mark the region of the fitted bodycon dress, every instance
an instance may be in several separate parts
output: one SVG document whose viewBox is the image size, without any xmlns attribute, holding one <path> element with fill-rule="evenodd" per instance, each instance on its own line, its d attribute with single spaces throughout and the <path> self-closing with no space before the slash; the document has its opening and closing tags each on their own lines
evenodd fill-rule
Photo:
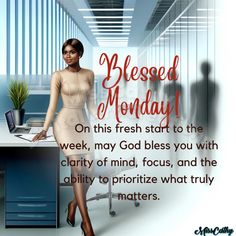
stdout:
<svg viewBox="0 0 236 236">
<path fill-rule="evenodd" d="M 54 116 L 58 104 L 59 94 L 62 98 L 63 106 L 56 118 L 53 124 L 53 131 L 56 141 L 63 152 L 65 156 L 85 154 L 91 153 L 94 151 L 94 147 L 92 131 L 85 109 L 85 102 L 87 105 L 88 111 L 94 116 L 96 117 L 96 108 L 94 102 L 94 79 L 93 72 L 86 69 L 82 69 L 78 72 L 72 72 L 65 69 L 54 73 L 53 73 L 51 81 L 50 96 L 50 101 L 43 129 L 47 131 Z M 77 132 L 81 130 L 81 127 L 89 127 L 90 132 L 87 131 Z M 81 149 L 80 144 L 84 143 L 87 143 L 87 148 Z M 79 128 L 76 130 L 76 126 Z M 69 147 L 70 144 L 74 144 Z"/>
</svg>

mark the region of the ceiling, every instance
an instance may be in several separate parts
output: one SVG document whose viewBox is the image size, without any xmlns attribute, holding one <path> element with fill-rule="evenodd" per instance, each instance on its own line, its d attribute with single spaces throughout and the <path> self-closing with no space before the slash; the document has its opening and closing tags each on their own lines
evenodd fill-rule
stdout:
<svg viewBox="0 0 236 236">
<path fill-rule="evenodd" d="M 148 34 L 149 34 L 161 19 L 169 8 L 173 4 L 174 0 L 69 0 L 57 0 L 66 10 L 78 24 L 81 30 L 93 46 L 125 46 L 136 47 L 140 45 Z M 111 16 L 114 18 L 107 18 Z"/>
</svg>

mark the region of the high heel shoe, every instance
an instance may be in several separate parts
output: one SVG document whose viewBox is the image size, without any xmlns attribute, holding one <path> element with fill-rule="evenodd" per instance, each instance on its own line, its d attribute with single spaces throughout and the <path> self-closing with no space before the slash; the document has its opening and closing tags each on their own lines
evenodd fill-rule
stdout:
<svg viewBox="0 0 236 236">
<path fill-rule="evenodd" d="M 72 202 L 71 201 L 68 205 L 67 209 L 65 210 L 69 213 L 67 215 L 66 222 L 72 227 L 76 226 L 75 225 L 75 211 L 74 213 L 71 218 L 70 212 L 71 210 L 71 206 Z"/>
<path fill-rule="evenodd" d="M 82 231 L 82 234 L 85 236 L 86 236 L 85 229 L 84 231 L 83 225 L 83 221 L 82 221 L 80 226 Z M 95 236 L 94 233 L 93 236 Z"/>
<path fill-rule="evenodd" d="M 86 236 L 83 226 L 83 222 L 82 221 L 80 226 L 82 231 L 82 234 L 85 236 Z"/>
</svg>

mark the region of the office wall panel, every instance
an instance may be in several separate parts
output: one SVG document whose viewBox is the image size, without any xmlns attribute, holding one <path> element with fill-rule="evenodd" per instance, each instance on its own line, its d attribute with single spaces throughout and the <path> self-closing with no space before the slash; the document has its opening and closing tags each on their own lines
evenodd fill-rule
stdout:
<svg viewBox="0 0 236 236">
<path fill-rule="evenodd" d="M 17 64 L 14 65 L 17 66 L 17 72 L 16 74 L 22 75 L 22 72 L 24 72 L 23 68 L 24 64 L 23 55 L 24 45 L 23 41 L 24 37 L 23 30 L 24 20 L 22 12 L 23 4 L 22 5 L 23 1 L 21 0 L 15 2 L 17 2 L 17 5 L 15 9 L 16 11 L 16 16 L 15 14 L 16 20 L 15 18 L 16 24 L 17 29 L 18 27 L 18 33 L 15 38 L 16 48 L 16 55 Z M 14 72 L 12 71 L 11 73 L 13 74 Z M 21 19 L 23 20 L 18 20 Z"/>
<path fill-rule="evenodd" d="M 63 42 L 67 39 L 73 37 L 78 37 L 87 46 L 91 48 L 92 46 L 83 34 L 74 20 L 64 8 L 55 0 L 38 0 L 34 1 L 26 0 L 3 0 L 1 3 L 1 29 L 6 36 L 3 40 L 6 50 L 6 59 L 1 64 L 1 74 L 14 75 L 25 75 L 29 78 L 33 78 L 38 75 L 51 75 L 51 73 L 57 69 L 63 68 L 65 65 L 62 59 L 60 50 Z M 90 52 L 90 57 L 86 56 L 87 64 L 92 65 L 91 61 L 92 57 Z"/>
<path fill-rule="evenodd" d="M 9 0 L 11 1 L 8 1 L 9 7 L 9 12 L 6 13 L 9 13 L 5 16 L 8 18 L 10 24 L 9 24 L 7 32 L 8 30 L 9 32 L 9 38 L 7 38 L 7 39 L 9 43 L 7 49 L 8 47 L 8 51 L 7 53 L 9 57 L 10 60 L 9 61 L 7 60 L 8 65 L 6 66 L 10 68 L 9 69 L 8 73 L 15 74 L 13 73 L 18 73 L 18 63 L 16 63 L 18 60 L 18 42 L 14 39 L 18 38 L 18 26 L 17 22 L 18 10 L 17 12 L 18 5 L 17 1 L 13 0 Z M 11 54 L 11 58 L 10 56 Z M 10 62 L 11 60 L 11 64 Z"/>
<path fill-rule="evenodd" d="M 54 60 L 55 62 L 55 55 L 54 57 L 55 51 L 54 43 L 56 38 L 56 32 L 55 30 L 56 26 L 56 22 L 55 5 L 55 1 L 51 1 L 50 6 L 50 15 L 52 16 L 50 20 L 50 29 L 51 27 L 50 36 L 50 67 L 50 72 L 51 74 L 54 70 L 55 72 L 55 65 Z"/>
<path fill-rule="evenodd" d="M 6 14 L 7 10 L 7 5 L 6 0 L 2 0 L 4 1 L 1 1 L 0 15 L 1 15 L 3 19 L 0 22 L 0 26 L 2 34 L 3 35 L 4 35 L 1 40 L 2 50 L 4 50 L 4 55 L 8 54 L 7 53 L 7 44 L 6 40 L 7 36 L 7 32 L 6 28 L 7 24 Z M 6 61 L 7 61 L 4 57 L 0 57 L 0 74 L 5 74 L 6 72 Z"/>
<path fill-rule="evenodd" d="M 25 10 L 24 8 L 25 15 L 24 13 L 25 17 L 24 38 L 23 43 L 24 41 L 24 55 L 23 53 L 24 59 L 24 74 L 30 74 L 30 50 L 31 52 L 30 43 L 30 36 L 29 38 L 30 30 L 30 21 L 31 19 L 29 18 L 30 14 L 29 9 L 29 4 L 30 0 L 25 0 Z"/>
<path fill-rule="evenodd" d="M 41 46 L 42 52 L 42 67 L 41 74 L 43 75 L 47 74 L 47 54 L 48 56 L 47 48 L 48 42 L 47 37 L 48 33 L 47 22 L 48 21 L 47 14 L 47 0 L 42 0 L 42 15 L 41 13 L 42 19 L 42 42 L 41 40 L 42 48 Z"/>
</svg>

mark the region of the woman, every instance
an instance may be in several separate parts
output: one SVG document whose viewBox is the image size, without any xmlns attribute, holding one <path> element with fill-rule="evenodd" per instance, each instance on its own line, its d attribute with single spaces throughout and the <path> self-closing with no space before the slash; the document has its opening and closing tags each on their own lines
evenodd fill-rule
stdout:
<svg viewBox="0 0 236 236">
<path fill-rule="evenodd" d="M 93 138 L 91 132 L 78 133 L 75 128 L 78 124 L 80 127 L 85 126 L 91 129 L 89 123 L 85 110 L 85 103 L 87 103 L 87 107 L 90 113 L 96 118 L 96 108 L 94 102 L 94 92 L 93 88 L 94 84 L 94 75 L 92 71 L 87 69 L 81 68 L 79 62 L 83 54 L 84 50 L 82 43 L 78 40 L 73 38 L 65 41 L 62 47 L 63 58 L 67 66 L 65 69 L 55 72 L 52 76 L 50 94 L 50 101 L 44 125 L 43 130 L 34 137 L 32 141 L 37 141 L 46 137 L 47 131 L 54 116 L 57 106 L 59 95 L 61 94 L 63 103 L 63 107 L 57 116 L 53 126 L 53 132 L 58 145 L 61 147 L 64 154 L 69 161 L 86 160 L 93 160 Z M 88 213 L 86 203 L 86 195 L 89 185 L 88 183 L 83 183 L 77 182 L 73 184 L 74 195 L 75 199 L 68 204 L 68 210 L 67 223 L 74 227 L 75 222 L 75 214 L 77 205 L 78 205 L 82 219 L 81 228 L 86 236 L 94 236 L 92 225 Z M 71 175 L 77 178 L 78 175 L 83 174 L 91 177 L 93 168 L 89 168 L 81 165 L 82 166 L 71 166 Z M 87 149 L 77 150 L 79 149 L 68 149 L 62 148 L 64 145 L 72 143 L 76 144 L 83 142 L 87 143 Z"/>
</svg>

